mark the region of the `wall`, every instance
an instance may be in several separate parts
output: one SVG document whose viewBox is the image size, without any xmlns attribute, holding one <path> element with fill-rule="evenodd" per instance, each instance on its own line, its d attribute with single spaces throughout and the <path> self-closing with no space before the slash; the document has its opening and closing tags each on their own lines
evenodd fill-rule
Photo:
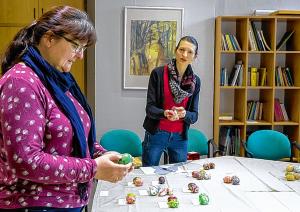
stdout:
<svg viewBox="0 0 300 212">
<path fill-rule="evenodd" d="M 136 131 L 143 140 L 144 131 L 142 125 L 145 114 L 146 90 L 122 90 L 123 68 L 123 16 L 124 6 L 145 6 L 168 7 L 175 7 L 184 8 L 184 24 L 183 35 L 193 35 L 199 42 L 199 55 L 193 66 L 196 74 L 199 75 L 202 81 L 202 87 L 200 95 L 199 112 L 199 121 L 193 127 L 201 129 L 208 137 L 212 137 L 213 131 L 213 105 L 214 55 L 214 17 L 221 15 L 248 15 L 252 13 L 254 9 L 300 9 L 299 0 L 195 0 L 151 0 L 153 1 L 145 0 L 95 0 L 95 7 L 87 6 L 89 10 L 95 8 L 95 24 L 98 37 L 98 41 L 95 47 L 95 61 L 90 58 L 88 65 L 90 69 L 95 64 L 95 71 L 88 71 L 88 97 L 90 102 L 94 105 L 98 139 L 106 130 L 117 128 L 123 128 Z"/>
</svg>

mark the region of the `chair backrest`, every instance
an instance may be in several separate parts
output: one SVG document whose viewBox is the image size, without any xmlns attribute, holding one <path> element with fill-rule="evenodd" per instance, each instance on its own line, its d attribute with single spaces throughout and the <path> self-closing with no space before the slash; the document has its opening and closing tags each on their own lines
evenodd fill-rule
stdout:
<svg viewBox="0 0 300 212">
<path fill-rule="evenodd" d="M 285 158 L 289 158 L 291 155 L 291 144 L 287 136 L 280 132 L 272 130 L 258 130 L 251 134 L 248 139 L 246 143 L 247 149 L 252 153 L 254 158 L 258 158 L 272 160 L 277 160 Z"/>
<path fill-rule="evenodd" d="M 110 151 L 116 151 L 120 153 L 128 153 L 132 155 L 134 157 L 138 157 L 142 155 L 142 144 L 140 139 L 138 135 L 134 132 L 129 130 L 121 129 L 113 129 L 115 130 L 111 130 L 104 133 L 100 140 L 100 144 L 106 149 Z"/>
<path fill-rule="evenodd" d="M 191 152 L 197 152 L 201 155 L 208 155 L 208 140 L 206 136 L 199 130 L 191 128 L 190 128 L 188 132 L 188 151 Z"/>
</svg>

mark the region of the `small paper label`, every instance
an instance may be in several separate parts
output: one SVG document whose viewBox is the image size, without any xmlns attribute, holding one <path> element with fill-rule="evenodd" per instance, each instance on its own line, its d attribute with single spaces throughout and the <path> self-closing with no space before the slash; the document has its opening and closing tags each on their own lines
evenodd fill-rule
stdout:
<svg viewBox="0 0 300 212">
<path fill-rule="evenodd" d="M 125 199 L 118 199 L 118 205 L 126 205 L 127 204 Z"/>
<path fill-rule="evenodd" d="M 139 190 L 139 194 L 142 196 L 148 196 L 149 195 L 147 191 L 148 190 Z"/>
<path fill-rule="evenodd" d="M 100 196 L 103 197 L 108 196 L 109 195 L 109 191 L 100 191 Z"/>
<path fill-rule="evenodd" d="M 184 187 L 183 189 L 182 187 L 182 191 L 185 193 L 191 193 L 191 192 L 188 188 Z"/>
<path fill-rule="evenodd" d="M 168 208 L 168 206 L 167 202 L 158 202 L 159 208 Z"/>
<path fill-rule="evenodd" d="M 157 181 L 152 181 L 152 185 L 155 186 L 159 184 L 159 182 Z"/>
<path fill-rule="evenodd" d="M 192 202 L 193 205 L 199 205 L 199 201 L 197 199 L 193 199 Z"/>
<path fill-rule="evenodd" d="M 128 182 L 127 185 L 131 187 L 135 187 L 134 186 L 133 182 Z"/>
</svg>

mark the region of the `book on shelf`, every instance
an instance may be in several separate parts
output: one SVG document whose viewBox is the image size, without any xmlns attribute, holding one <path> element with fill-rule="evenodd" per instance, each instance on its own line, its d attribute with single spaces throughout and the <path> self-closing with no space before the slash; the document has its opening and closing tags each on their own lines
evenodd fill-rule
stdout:
<svg viewBox="0 0 300 212">
<path fill-rule="evenodd" d="M 237 39 L 235 35 L 229 33 L 226 33 L 222 34 L 222 50 L 229 51 L 240 51 L 241 49 L 241 48 Z"/>
<path fill-rule="evenodd" d="M 233 120 L 233 114 L 222 113 L 224 114 L 220 114 L 219 119 L 220 120 L 225 121 L 229 121 Z"/>
<path fill-rule="evenodd" d="M 260 73 L 259 77 L 260 75 L 259 80 L 259 86 L 266 86 L 267 82 L 266 84 L 266 79 L 267 71 L 265 67 L 260 67 L 259 69 L 258 67 L 258 72 Z"/>
<path fill-rule="evenodd" d="M 228 86 L 228 82 L 227 71 L 226 67 L 222 67 L 221 70 L 220 82 L 220 86 Z"/>
<path fill-rule="evenodd" d="M 235 50 L 234 49 L 233 45 L 230 39 L 230 35 L 229 34 L 225 34 L 225 40 L 227 44 L 228 48 L 227 50 L 231 51 Z"/>
<path fill-rule="evenodd" d="M 283 121 L 284 119 L 282 110 L 280 104 L 280 102 L 278 98 L 275 98 L 274 103 L 274 117 L 275 121 Z"/>
<path fill-rule="evenodd" d="M 292 36 L 293 35 L 295 31 L 293 30 L 294 31 L 289 31 L 285 32 L 285 33 L 280 40 L 276 46 L 276 50 L 280 50 L 287 42 Z"/>
<path fill-rule="evenodd" d="M 247 121 L 253 121 L 262 120 L 263 108 L 263 103 L 259 101 L 249 100 L 247 103 Z"/>
<path fill-rule="evenodd" d="M 236 36 L 231 34 L 229 35 L 230 37 L 230 39 L 234 47 L 234 50 L 241 51 L 241 48 L 238 41 L 237 40 Z"/>
<path fill-rule="evenodd" d="M 265 37 L 262 30 L 258 30 L 258 32 L 261 38 L 263 44 L 264 50 L 272 51 L 271 50 L 271 49 L 267 43 L 265 39 Z"/>
<path fill-rule="evenodd" d="M 262 120 L 263 110 L 263 103 L 261 102 L 259 102 L 259 107 L 258 120 Z"/>
<path fill-rule="evenodd" d="M 263 45 L 260 38 L 259 37 L 258 31 L 255 25 L 254 21 L 250 21 L 251 26 L 250 24 L 250 26 L 252 29 L 254 37 L 254 41 L 255 41 L 258 48 L 257 50 L 262 51 L 264 50 Z"/>
<path fill-rule="evenodd" d="M 251 67 L 249 68 L 250 70 L 250 86 L 257 86 L 257 80 L 258 82 L 257 77 L 257 68 L 255 67 Z"/>
<path fill-rule="evenodd" d="M 220 132 L 220 139 L 219 148 L 221 155 L 233 155 L 237 156 L 240 155 L 240 143 L 241 139 L 240 130 L 238 127 L 221 127 Z"/>
<path fill-rule="evenodd" d="M 255 39 L 253 30 L 250 24 L 249 31 L 249 42 L 250 50 L 253 51 L 257 51 L 258 49 Z"/>
<path fill-rule="evenodd" d="M 229 127 L 222 127 L 220 128 L 219 141 L 219 148 L 221 155 L 225 155 L 226 154 L 228 145 L 230 141 L 230 134 L 231 128 Z"/>
<path fill-rule="evenodd" d="M 284 104 L 282 103 L 280 103 L 281 110 L 283 115 L 283 120 L 285 121 L 289 121 L 289 118 Z"/>
<path fill-rule="evenodd" d="M 267 42 L 265 38 L 264 33 L 262 29 L 257 29 L 255 25 L 254 21 L 250 21 L 249 32 L 249 42 L 250 50 L 253 51 L 271 51 L 271 49 Z"/>
<path fill-rule="evenodd" d="M 285 67 L 285 74 L 286 74 L 289 85 L 290 86 L 294 86 L 293 77 L 291 71 L 289 67 Z"/>
<path fill-rule="evenodd" d="M 242 79 L 243 65 L 241 60 L 238 60 L 236 64 L 234 66 L 231 72 L 228 83 L 231 86 L 241 86 L 242 84 Z"/>
<path fill-rule="evenodd" d="M 294 86 L 292 74 L 289 67 L 285 67 L 277 66 L 275 70 L 275 85 L 278 86 L 288 86 L 286 87 Z"/>
</svg>

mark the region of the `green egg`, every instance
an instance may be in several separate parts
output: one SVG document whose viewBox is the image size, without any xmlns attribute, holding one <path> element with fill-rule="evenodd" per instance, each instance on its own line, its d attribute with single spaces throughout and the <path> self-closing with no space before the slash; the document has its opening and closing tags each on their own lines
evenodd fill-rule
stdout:
<svg viewBox="0 0 300 212">
<path fill-rule="evenodd" d="M 208 205 L 209 201 L 209 198 L 207 194 L 203 193 L 202 192 L 199 196 L 199 201 L 200 205 Z"/>
<path fill-rule="evenodd" d="M 133 161 L 133 157 L 129 154 L 128 153 L 124 153 L 123 155 L 122 153 L 122 158 L 117 162 L 120 164 L 124 164 L 125 165 L 132 162 Z"/>
</svg>

